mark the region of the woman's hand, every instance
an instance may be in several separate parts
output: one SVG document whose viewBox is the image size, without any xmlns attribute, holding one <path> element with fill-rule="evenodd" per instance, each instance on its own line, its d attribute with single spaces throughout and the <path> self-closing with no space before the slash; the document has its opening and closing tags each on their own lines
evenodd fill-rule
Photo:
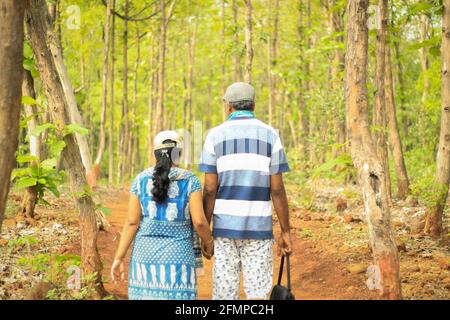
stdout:
<svg viewBox="0 0 450 320">
<path fill-rule="evenodd" d="M 209 260 L 213 256 L 214 252 L 214 241 L 212 237 L 209 241 L 205 242 L 202 241 L 201 248 L 202 246 L 202 253 L 205 258 Z"/>
<path fill-rule="evenodd" d="M 125 280 L 125 268 L 124 263 L 122 259 L 115 259 L 112 265 L 111 270 L 111 278 L 113 283 L 117 283 L 116 273 L 119 272 L 120 276 L 120 280 L 123 281 Z"/>
</svg>

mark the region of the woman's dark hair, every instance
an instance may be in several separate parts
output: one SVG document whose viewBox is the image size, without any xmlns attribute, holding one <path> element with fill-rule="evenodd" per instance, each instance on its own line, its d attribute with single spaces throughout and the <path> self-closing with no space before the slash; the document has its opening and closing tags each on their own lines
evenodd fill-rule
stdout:
<svg viewBox="0 0 450 320">
<path fill-rule="evenodd" d="M 180 154 L 180 149 L 176 147 L 171 147 L 155 150 L 154 152 L 156 160 L 156 164 L 154 168 L 153 177 L 153 186 L 152 191 L 153 199 L 158 203 L 163 203 L 166 199 L 170 184 L 169 173 L 173 163 L 178 163 L 179 158 Z M 175 143 L 174 141 L 170 140 L 166 140 L 162 143 Z"/>
<path fill-rule="evenodd" d="M 243 100 L 245 101 L 229 102 L 229 103 L 232 107 L 234 110 L 241 111 L 253 111 L 255 105 L 253 101 L 247 100 Z"/>
</svg>

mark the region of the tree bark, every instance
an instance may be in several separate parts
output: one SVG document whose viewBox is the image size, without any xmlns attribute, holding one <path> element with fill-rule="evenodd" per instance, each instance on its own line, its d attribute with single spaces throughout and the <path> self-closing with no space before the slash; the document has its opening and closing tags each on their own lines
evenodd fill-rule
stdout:
<svg viewBox="0 0 450 320">
<path fill-rule="evenodd" d="M 251 75 L 252 71 L 253 54 L 252 37 L 252 4 L 251 0 L 245 0 L 246 27 L 245 32 L 246 57 L 245 81 L 248 83 L 251 83 L 252 79 Z"/>
<path fill-rule="evenodd" d="M 384 167 L 377 155 L 376 148 L 370 133 L 368 115 L 368 99 L 366 78 L 367 68 L 368 46 L 367 11 L 369 0 L 349 0 L 347 8 L 348 17 L 346 63 L 345 70 L 346 76 L 345 80 L 347 115 L 347 125 L 351 146 L 351 156 L 359 177 L 359 183 L 362 189 L 369 234 L 369 240 L 373 254 L 373 261 L 375 266 L 380 272 L 379 286 L 382 299 L 401 299 L 401 289 L 399 275 L 399 265 L 398 254 L 390 224 L 390 215 L 387 196 Z"/>
<path fill-rule="evenodd" d="M 48 103 L 51 116 L 59 132 L 63 132 L 64 128 L 71 123 L 68 111 L 70 103 L 64 90 L 63 79 L 56 76 L 58 72 L 56 62 L 52 53 L 51 46 L 55 46 L 55 36 L 48 22 L 50 22 L 46 0 L 30 0 L 31 5 L 26 14 L 26 22 L 39 73 Z M 81 256 L 82 272 L 83 276 L 95 275 L 93 298 L 101 298 L 105 292 L 101 280 L 101 263 L 97 248 L 97 231 L 95 205 L 90 195 L 86 190 L 87 182 L 82 161 L 74 134 L 69 134 L 62 137 L 66 145 L 62 153 L 64 165 L 68 172 L 71 190 L 74 196 L 79 216 L 81 247 Z"/>
<path fill-rule="evenodd" d="M 272 0 L 268 0 L 268 5 L 267 3 L 268 11 L 269 39 L 268 40 L 268 75 L 269 97 L 269 106 L 268 110 L 269 118 L 269 125 L 273 125 L 274 112 L 276 101 L 276 78 L 274 74 L 273 67 L 276 66 L 277 60 L 277 51 L 278 29 L 279 2 L 279 0 L 275 0 L 275 7 L 272 11 Z M 273 15 L 273 29 L 270 31 L 271 27 L 272 13 Z"/>
<path fill-rule="evenodd" d="M 307 143 L 306 139 L 307 127 L 307 118 L 305 115 L 305 111 L 306 107 L 303 94 L 305 86 L 304 81 L 300 75 L 304 75 L 304 58 L 303 49 L 304 45 L 303 22 L 303 0 L 299 0 L 298 7 L 298 23 L 297 27 L 298 45 L 298 62 L 299 60 L 298 71 L 299 74 L 298 79 L 298 84 L 299 90 L 297 90 L 296 94 L 298 118 L 298 123 L 299 159 L 306 159 Z"/>
<path fill-rule="evenodd" d="M 110 24 L 112 8 L 112 0 L 108 0 L 106 8 L 106 17 L 104 27 L 104 52 L 103 63 L 102 86 L 102 109 L 100 115 L 100 123 L 99 144 L 95 161 L 95 165 L 99 167 L 105 150 L 106 144 L 106 139 L 105 124 L 107 104 L 108 84 L 109 55 L 110 41 Z M 100 168 L 97 171 L 100 172 Z"/>
<path fill-rule="evenodd" d="M 234 37 L 235 48 L 234 57 L 234 81 L 236 82 L 241 80 L 242 78 L 242 74 L 240 58 L 241 54 L 239 38 L 239 34 L 238 29 L 239 31 L 238 20 L 238 7 L 237 0 L 233 0 L 232 5 L 233 15 Z"/>
<path fill-rule="evenodd" d="M 115 69 L 115 15 L 112 15 L 111 38 L 110 40 L 111 44 L 111 61 L 110 84 L 110 95 L 109 118 L 109 126 L 108 149 L 108 181 L 110 184 L 113 183 L 114 171 L 114 100 L 114 91 Z M 116 10 L 115 9 L 116 0 L 112 0 L 112 10 Z"/>
<path fill-rule="evenodd" d="M 376 91 L 374 97 L 373 122 L 375 126 L 375 130 L 373 134 L 378 154 L 382 162 L 384 168 L 388 201 L 391 205 L 391 194 L 390 181 L 386 135 L 386 127 L 385 86 L 384 80 L 385 72 L 385 58 L 386 38 L 387 16 L 387 0 L 380 0 L 378 6 L 379 11 L 377 25 L 376 46 L 375 50 L 376 54 L 376 62 L 375 79 Z"/>
<path fill-rule="evenodd" d="M 41 140 L 40 136 L 34 136 L 29 134 L 38 126 L 38 119 L 36 107 L 32 105 L 23 105 L 26 117 L 30 119 L 27 122 L 27 129 L 29 137 L 30 154 L 36 157 L 39 163 L 41 156 Z M 34 211 L 38 196 L 36 185 L 25 188 L 25 193 L 21 205 L 20 214 L 30 218 L 34 218 Z M 22 96 L 27 96 L 35 99 L 36 97 L 34 87 L 34 82 L 30 72 L 25 69 L 23 73 L 22 92 Z M 31 165 L 38 165 L 38 163 L 34 163 Z"/>
<path fill-rule="evenodd" d="M 431 206 L 427 209 L 424 233 L 433 236 L 437 236 L 441 234 L 443 230 L 442 222 L 443 214 L 447 199 L 450 180 L 450 0 L 443 0 L 443 7 L 442 33 L 441 54 L 441 118 L 439 143 L 436 161 L 436 175 L 433 193 L 435 194 L 435 198 Z"/>
<path fill-rule="evenodd" d="M 429 67 L 429 61 L 426 47 L 419 48 L 419 55 L 422 72 L 423 82 L 423 87 L 418 119 L 418 127 L 419 141 L 422 146 L 426 146 L 427 141 L 425 132 L 426 128 L 426 108 L 430 87 L 430 81 L 428 73 Z M 420 34 L 422 42 L 429 40 L 430 37 L 429 32 L 430 18 L 426 14 L 422 14 L 420 18 Z"/>
<path fill-rule="evenodd" d="M 21 88 L 23 72 L 23 42 L 24 38 L 23 21 L 24 14 L 27 4 L 25 1 L 5 0 L 0 3 L 0 81 L 0 150 L 2 150 L 0 155 L 0 232 L 2 224 L 10 185 L 10 177 L 15 161 L 15 152 L 17 148 L 18 142 L 21 102 Z"/>
<path fill-rule="evenodd" d="M 385 99 L 387 127 L 389 134 L 389 138 L 397 179 L 397 198 L 401 199 L 405 199 L 408 193 L 409 187 L 409 181 L 403 154 L 402 145 L 398 126 L 394 94 L 391 60 L 391 49 L 388 41 L 385 51 L 385 71 L 384 75 L 385 87 Z"/>
</svg>

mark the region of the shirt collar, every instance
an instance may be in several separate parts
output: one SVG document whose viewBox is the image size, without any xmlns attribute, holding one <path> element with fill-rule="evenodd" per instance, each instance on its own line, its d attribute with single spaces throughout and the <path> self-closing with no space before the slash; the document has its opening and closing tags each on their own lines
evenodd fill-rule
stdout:
<svg viewBox="0 0 450 320">
<path fill-rule="evenodd" d="M 228 118 L 228 120 L 249 119 L 255 118 L 254 112 L 246 110 L 241 110 L 239 111 L 235 111 L 230 114 Z"/>
</svg>

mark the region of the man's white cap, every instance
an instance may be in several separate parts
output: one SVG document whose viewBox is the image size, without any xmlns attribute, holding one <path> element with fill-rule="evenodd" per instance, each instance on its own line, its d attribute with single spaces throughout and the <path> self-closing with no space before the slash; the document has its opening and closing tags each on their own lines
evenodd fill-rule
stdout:
<svg viewBox="0 0 450 320">
<path fill-rule="evenodd" d="M 169 148 L 177 146 L 178 148 L 182 148 L 182 143 L 181 145 L 182 140 L 177 132 L 172 130 L 168 130 L 166 131 L 162 131 L 157 134 L 154 139 L 154 150 L 164 149 L 165 148 Z M 171 140 L 175 142 L 176 143 L 165 143 L 163 142 L 167 140 Z"/>
</svg>

